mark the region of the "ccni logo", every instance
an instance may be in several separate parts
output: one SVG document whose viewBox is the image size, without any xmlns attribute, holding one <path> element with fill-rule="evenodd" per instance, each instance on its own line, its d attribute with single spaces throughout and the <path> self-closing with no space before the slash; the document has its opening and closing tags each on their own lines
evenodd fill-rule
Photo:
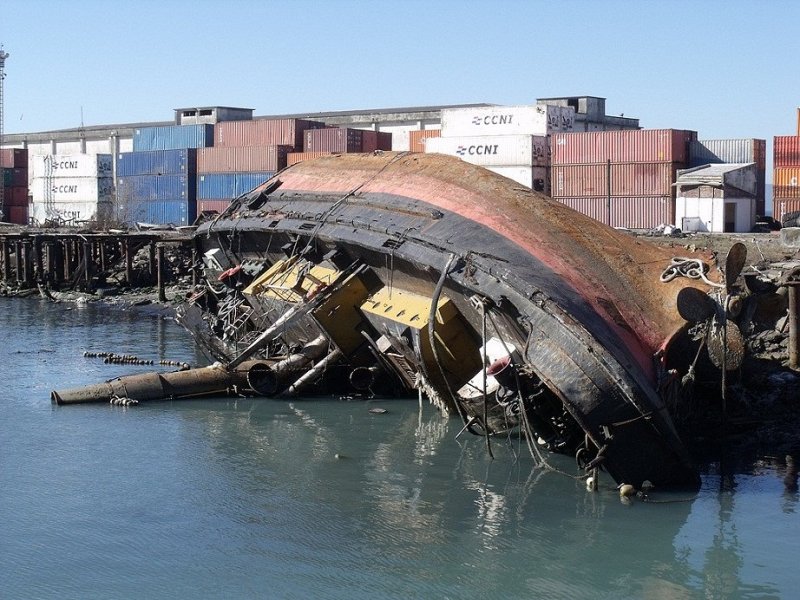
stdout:
<svg viewBox="0 0 800 600">
<path fill-rule="evenodd" d="M 474 156 L 497 155 L 499 144 L 486 144 L 484 145 L 457 146 L 456 153 L 459 156 Z"/>
<path fill-rule="evenodd" d="M 492 115 L 476 116 L 472 118 L 472 125 L 500 125 L 511 124 L 513 119 L 513 114 L 506 114 L 504 115 Z"/>
</svg>

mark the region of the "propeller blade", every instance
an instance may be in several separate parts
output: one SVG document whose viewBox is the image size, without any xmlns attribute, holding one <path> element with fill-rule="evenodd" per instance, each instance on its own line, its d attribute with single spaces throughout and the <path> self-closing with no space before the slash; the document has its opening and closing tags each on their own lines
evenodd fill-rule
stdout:
<svg viewBox="0 0 800 600">
<path fill-rule="evenodd" d="M 724 362 L 726 371 L 735 371 L 741 366 L 745 353 L 745 342 L 740 330 L 734 322 L 728 320 L 725 327 L 715 323 L 709 329 L 707 340 L 708 353 L 712 363 L 718 368 L 722 369 L 724 353 Z"/>
<path fill-rule="evenodd" d="M 690 287 L 685 287 L 679 291 L 676 299 L 678 312 L 686 321 L 693 322 L 705 321 L 716 313 L 716 304 L 712 298 L 702 291 L 696 288 Z"/>
<path fill-rule="evenodd" d="M 726 257 L 725 270 L 725 277 L 726 291 L 730 294 L 732 288 L 741 273 L 746 261 L 747 255 L 747 248 L 742 242 L 736 242 L 730 249 Z"/>
</svg>

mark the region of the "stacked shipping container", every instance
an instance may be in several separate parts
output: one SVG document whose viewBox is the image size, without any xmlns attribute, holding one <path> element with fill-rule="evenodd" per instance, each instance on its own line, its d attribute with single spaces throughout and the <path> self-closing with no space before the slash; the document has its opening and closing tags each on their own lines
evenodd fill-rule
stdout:
<svg viewBox="0 0 800 600">
<path fill-rule="evenodd" d="M 71 223 L 85 221 L 108 221 L 112 216 L 113 185 L 112 168 L 112 157 L 108 154 L 56 154 L 30 156 L 31 182 L 30 192 L 32 199 L 29 216 L 34 222 L 43 223 L 49 221 L 60 223 Z"/>
<path fill-rule="evenodd" d="M 197 149 L 193 148 L 149 150 L 120 153 L 117 157 L 117 219 L 126 223 L 140 222 L 181 225 L 191 224 L 196 216 L 196 175 Z"/>
<path fill-rule="evenodd" d="M 674 186 L 677 170 L 685 167 L 688 161 L 689 143 L 696 138 L 696 131 L 666 129 L 662 130 L 629 130 L 554 134 L 551 141 L 552 161 L 552 196 L 559 201 L 600 221 L 615 227 L 650 228 L 674 222 L 675 195 Z"/>
<path fill-rule="evenodd" d="M 793 212 L 800 211 L 800 136 L 775 136 L 774 141 L 773 201 L 773 216 L 777 221 L 782 222 L 784 216 Z"/>
<path fill-rule="evenodd" d="M 29 208 L 28 197 L 28 151 L 24 149 L 1 149 L 0 154 L 0 182 L 3 186 L 3 193 L 2 197 L 3 203 L 2 209 L 3 213 L 2 220 L 12 223 L 21 224 L 27 224 Z"/>
<path fill-rule="evenodd" d="M 574 126 L 575 114 L 573 108 L 545 105 L 535 105 L 479 107 L 442 110 L 442 126 L 439 137 L 427 136 L 424 142 L 424 151 L 440 153 L 457 156 L 470 163 L 479 165 L 545 194 L 550 194 L 550 136 L 557 132 L 571 131 Z M 421 138 L 425 132 L 419 132 Z"/>
<path fill-rule="evenodd" d="M 721 139 L 717 140 L 694 140 L 689 143 L 689 167 L 695 167 L 707 164 L 756 163 L 756 214 L 763 216 L 765 212 L 766 152 L 766 140 L 760 139 Z"/>
</svg>

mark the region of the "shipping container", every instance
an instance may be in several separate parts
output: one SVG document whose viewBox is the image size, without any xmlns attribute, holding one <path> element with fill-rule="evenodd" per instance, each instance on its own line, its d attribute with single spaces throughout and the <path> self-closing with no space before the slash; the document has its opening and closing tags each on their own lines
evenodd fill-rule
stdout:
<svg viewBox="0 0 800 600">
<path fill-rule="evenodd" d="M 259 173 L 220 173 L 216 174 L 200 173 L 197 178 L 197 199 L 210 199 L 235 198 L 251 190 L 271 178 L 275 174 L 271 172 L 261 172 Z"/>
<path fill-rule="evenodd" d="M 134 130 L 133 137 L 133 152 L 165 150 L 208 147 L 214 145 L 214 125 L 208 124 L 196 124 L 192 125 L 176 125 L 139 128 Z"/>
<path fill-rule="evenodd" d="M 111 200 L 114 190 L 114 183 L 111 177 L 36 177 L 31 180 L 30 192 L 33 203 L 72 202 L 83 202 L 94 203 Z"/>
<path fill-rule="evenodd" d="M 171 224 L 177 226 L 191 225 L 196 220 L 196 203 L 183 200 L 158 200 L 154 201 L 133 203 L 126 206 L 119 216 L 125 223 Z"/>
<path fill-rule="evenodd" d="M 333 128 L 309 130 L 305 132 L 303 148 L 303 152 L 318 152 L 323 151 L 337 153 L 356 153 L 362 151 L 363 138 L 363 134 L 362 130 L 342 127 Z"/>
<path fill-rule="evenodd" d="M 785 167 L 800 166 L 800 136 L 774 136 L 774 151 L 773 163 L 774 168 Z"/>
<path fill-rule="evenodd" d="M 555 200 L 610 226 L 634 229 L 650 229 L 663 225 L 674 224 L 675 206 L 675 200 L 669 196 L 636 198 L 632 197 L 622 198 L 611 197 L 610 202 L 604 197 L 557 198 Z"/>
<path fill-rule="evenodd" d="M 27 225 L 29 223 L 28 216 L 28 206 L 10 206 L 5 209 L 5 214 L 4 218 L 6 222 L 23 225 Z"/>
<path fill-rule="evenodd" d="M 108 154 L 48 154 L 46 155 L 37 155 L 29 157 L 30 177 L 35 178 L 50 177 L 54 178 L 73 177 L 112 177 L 112 155 Z"/>
<path fill-rule="evenodd" d="M 776 167 L 773 171 L 773 190 L 775 197 L 800 197 L 800 166 L 792 167 Z M 792 193 L 788 196 L 777 192 L 778 189 L 786 190 L 797 189 L 797 194 Z"/>
<path fill-rule="evenodd" d="M 543 167 L 519 166 L 491 166 L 486 168 L 493 172 L 513 180 L 526 187 L 549 196 L 551 192 L 551 185 L 549 168 Z"/>
<path fill-rule="evenodd" d="M 757 167 L 765 168 L 766 162 L 766 140 L 760 139 L 722 139 L 718 140 L 692 140 L 689 144 L 689 168 L 706 164 L 733 163 L 756 163 Z"/>
<path fill-rule="evenodd" d="M 552 164 L 557 165 L 604 163 L 608 161 L 622 163 L 643 162 L 647 163 L 662 162 L 686 163 L 689 151 L 689 144 L 698 135 L 693 131 L 670 129 L 657 129 L 655 130 L 622 130 L 595 132 L 565 133 L 552 134 L 551 142 Z"/>
<path fill-rule="evenodd" d="M 522 134 L 544 136 L 556 132 L 568 132 L 574 130 L 575 112 L 572 107 L 563 107 L 538 104 L 537 105 L 501 106 L 441 109 L 441 137 L 454 137 L 484 135 L 505 135 Z"/>
<path fill-rule="evenodd" d="M 549 165 L 549 146 L 547 136 L 518 135 L 494 136 L 444 137 L 428 139 L 425 151 L 429 153 L 437 153 L 456 156 L 469 163 L 484 166 L 538 166 L 545 167 Z"/>
<path fill-rule="evenodd" d="M 389 132 L 366 130 L 362 130 L 362 152 L 373 152 L 377 150 L 390 151 L 392 150 L 392 134 Z"/>
<path fill-rule="evenodd" d="M 5 206 L 27 206 L 29 202 L 28 196 L 29 192 L 27 185 L 23 186 L 5 187 L 3 189 L 3 202 Z"/>
<path fill-rule="evenodd" d="M 24 169 L 28 168 L 28 149 L 10 148 L 5 148 L 0 150 L 0 168 L 19 168 Z"/>
<path fill-rule="evenodd" d="M 587 197 L 607 195 L 609 193 L 613 196 L 663 196 L 674 195 L 673 185 L 676 181 L 679 164 L 666 162 L 636 162 L 632 163 L 611 163 L 610 168 L 611 181 L 609 190 L 608 172 L 610 167 L 606 164 L 553 165 L 551 173 L 552 197 Z"/>
<path fill-rule="evenodd" d="M 197 150 L 193 148 L 183 149 L 160 150 L 124 153 L 117 154 L 117 177 L 124 177 L 142 175 L 191 175 L 197 172 Z"/>
<path fill-rule="evenodd" d="M 234 121 L 219 122 L 214 125 L 214 145 L 220 147 L 251 146 L 266 146 L 289 145 L 298 150 L 303 148 L 304 138 L 304 132 L 310 129 L 319 129 L 327 127 L 324 123 L 309 120 L 297 119 L 258 119 L 256 120 Z"/>
<path fill-rule="evenodd" d="M 409 150 L 412 152 L 418 152 L 422 153 L 426 151 L 426 140 L 432 138 L 439 138 L 441 135 L 441 129 L 427 129 L 425 130 L 417 130 L 409 132 Z"/>
<path fill-rule="evenodd" d="M 203 212 L 208 212 L 213 211 L 219 213 L 224 212 L 231 203 L 231 199 L 202 199 L 197 201 L 197 213 L 198 215 Z"/>
<path fill-rule="evenodd" d="M 274 146 L 216 147 L 201 149 L 197 151 L 197 170 L 201 173 L 261 172 L 273 172 L 285 168 L 287 154 L 292 150 L 292 146 L 284 145 Z"/>
<path fill-rule="evenodd" d="M 23 168 L 2 168 L 2 179 L 4 187 L 15 187 L 27 185 L 28 181 L 28 170 Z"/>
<path fill-rule="evenodd" d="M 287 153 L 287 166 L 290 166 L 299 162 L 333 154 L 329 152 L 297 152 L 293 153 Z"/>
<path fill-rule="evenodd" d="M 53 222 L 61 224 L 75 224 L 93 221 L 106 222 L 112 215 L 112 203 L 108 201 L 87 201 L 83 202 L 79 201 L 72 202 L 66 201 L 64 202 L 52 202 L 44 203 L 34 202 L 30 208 L 30 218 L 34 223 L 41 224 L 48 222 Z"/>
<path fill-rule="evenodd" d="M 123 204 L 132 202 L 171 201 L 181 200 L 194 202 L 196 198 L 196 177 L 180 175 L 137 175 L 139 176 L 117 177 L 116 195 L 119 202 Z"/>
<path fill-rule="evenodd" d="M 800 198 L 784 198 L 776 196 L 773 201 L 773 218 L 780 223 L 786 214 L 800 211 Z"/>
</svg>

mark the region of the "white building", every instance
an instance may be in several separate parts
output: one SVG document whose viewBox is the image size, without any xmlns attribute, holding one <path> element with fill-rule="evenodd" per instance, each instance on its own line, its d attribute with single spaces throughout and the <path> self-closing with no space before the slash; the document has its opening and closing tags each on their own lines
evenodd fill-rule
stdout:
<svg viewBox="0 0 800 600">
<path fill-rule="evenodd" d="M 677 171 L 675 224 L 685 232 L 711 232 L 715 233 L 732 232 L 742 233 L 751 231 L 755 224 L 757 190 L 756 163 L 726 163 L 701 166 Z"/>
</svg>

